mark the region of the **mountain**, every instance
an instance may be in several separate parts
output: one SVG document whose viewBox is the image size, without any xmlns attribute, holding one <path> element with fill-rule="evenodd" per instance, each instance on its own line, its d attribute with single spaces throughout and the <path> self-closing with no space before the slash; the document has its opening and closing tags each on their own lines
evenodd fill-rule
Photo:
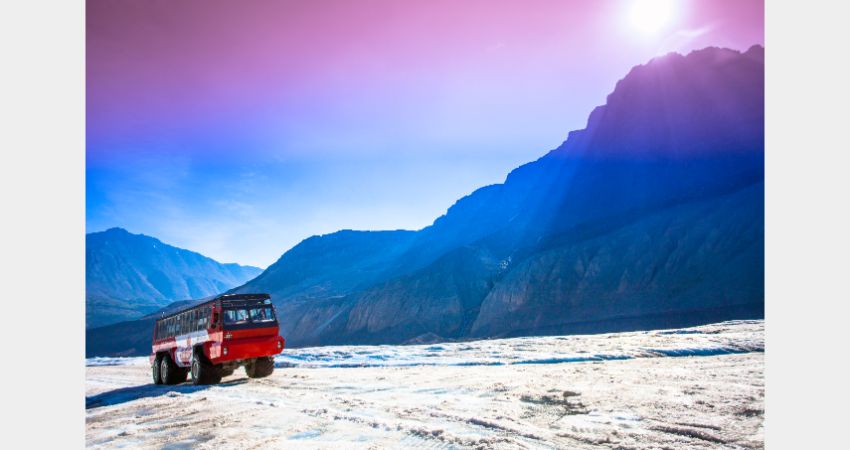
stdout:
<svg viewBox="0 0 850 450">
<path fill-rule="evenodd" d="M 418 231 L 359 232 L 347 231 L 309 238 L 287 252 L 262 275 L 231 291 L 271 293 L 289 346 L 380 343 L 389 344 L 540 334 L 616 331 L 651 327 L 682 326 L 728 319 L 764 317 L 764 49 L 757 45 L 744 52 L 718 48 L 701 49 L 685 56 L 671 53 L 634 68 L 617 84 L 604 105 L 592 110 L 586 128 L 571 132 L 561 146 L 509 173 L 504 183 L 484 187 L 459 200 L 430 226 Z"/>
<path fill-rule="evenodd" d="M 152 237 L 132 233 L 120 228 L 114 228 L 101 232 L 86 234 L 86 327 L 94 327 L 141 317 L 178 300 L 198 299 L 217 294 L 244 283 L 260 274 L 262 269 L 234 264 L 222 264 L 200 254 L 168 245 Z"/>
<path fill-rule="evenodd" d="M 209 298 L 177 301 L 142 317 L 101 326 L 86 329 L 86 357 L 103 355 L 116 356 L 130 356 L 147 354 L 150 350 L 153 327 L 156 319 L 163 315 L 167 315 L 208 299 Z"/>
</svg>

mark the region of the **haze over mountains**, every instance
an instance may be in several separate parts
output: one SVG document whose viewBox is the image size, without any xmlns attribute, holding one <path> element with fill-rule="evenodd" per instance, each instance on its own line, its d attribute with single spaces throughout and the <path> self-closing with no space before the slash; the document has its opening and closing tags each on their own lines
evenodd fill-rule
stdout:
<svg viewBox="0 0 850 450">
<path fill-rule="evenodd" d="M 710 47 L 687 55 L 669 54 L 632 69 L 608 97 L 606 104 L 593 110 L 585 129 L 572 132 L 564 143 L 541 158 L 512 171 L 503 184 L 484 187 L 460 200 L 430 226 L 418 231 L 344 231 L 307 239 L 288 251 L 266 271 L 231 292 L 269 292 L 273 297 L 288 345 L 407 343 L 505 336 L 608 331 L 695 324 L 728 319 L 763 317 L 764 288 L 764 48 L 755 46 L 745 52 Z M 151 330 L 133 322 L 88 332 L 87 354 L 146 353 L 150 335 L 125 340 L 120 344 L 103 344 L 123 329 Z"/>
<path fill-rule="evenodd" d="M 222 264 L 200 254 L 168 245 L 152 237 L 132 233 L 120 228 L 113 228 L 106 231 L 86 234 L 86 327 L 94 327 L 142 317 L 178 300 L 198 299 L 219 293 L 244 283 L 262 272 L 259 268 L 234 264 Z"/>
</svg>

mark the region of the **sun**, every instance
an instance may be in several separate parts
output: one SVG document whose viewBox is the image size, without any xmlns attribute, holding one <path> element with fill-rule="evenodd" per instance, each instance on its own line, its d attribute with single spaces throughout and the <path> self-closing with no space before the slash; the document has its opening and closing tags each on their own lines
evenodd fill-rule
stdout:
<svg viewBox="0 0 850 450">
<path fill-rule="evenodd" d="M 631 7 L 630 14 L 631 24 L 639 31 L 643 33 L 650 34 L 654 33 L 662 29 L 672 20 L 676 4 L 676 0 L 633 0 Z"/>
</svg>

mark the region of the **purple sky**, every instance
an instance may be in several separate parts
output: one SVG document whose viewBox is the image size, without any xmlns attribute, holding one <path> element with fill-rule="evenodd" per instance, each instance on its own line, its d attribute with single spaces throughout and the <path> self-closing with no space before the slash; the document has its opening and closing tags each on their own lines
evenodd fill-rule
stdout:
<svg viewBox="0 0 850 450">
<path fill-rule="evenodd" d="M 560 144 L 570 130 L 582 128 L 591 109 L 599 104 L 631 67 L 670 51 L 684 52 L 711 45 L 744 50 L 753 44 L 764 44 L 763 1 L 737 0 L 425 1 L 87 0 L 87 232 L 119 226 L 228 262 L 266 266 L 303 238 L 343 229 L 417 229 L 429 224 L 460 197 L 483 185 L 501 182 L 512 168 L 534 159 Z"/>
</svg>

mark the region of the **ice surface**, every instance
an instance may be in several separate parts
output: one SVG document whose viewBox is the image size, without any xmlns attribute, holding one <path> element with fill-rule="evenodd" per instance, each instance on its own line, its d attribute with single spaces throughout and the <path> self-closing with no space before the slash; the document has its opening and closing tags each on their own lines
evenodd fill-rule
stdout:
<svg viewBox="0 0 850 450">
<path fill-rule="evenodd" d="M 409 346 L 343 346 L 286 350 L 277 359 L 277 369 L 269 379 L 249 380 L 241 370 L 217 386 L 152 386 L 147 358 L 94 358 L 86 361 L 87 445 L 94 448 L 410 448 L 763 448 L 764 321 L 735 321 L 684 329 L 597 335 L 520 338 Z"/>
<path fill-rule="evenodd" d="M 763 329 L 763 321 L 729 321 L 716 324 L 685 329 L 587 335 L 512 338 L 426 345 L 394 346 L 339 346 L 287 349 L 276 358 L 276 367 L 323 368 L 442 366 L 482 366 L 528 364 L 550 364 L 630 359 L 669 356 L 707 356 L 765 351 L 763 337 L 759 332 Z M 86 366 L 125 365 L 149 365 L 148 357 L 119 358 L 98 358 L 86 359 Z"/>
<path fill-rule="evenodd" d="M 86 359 L 86 367 L 103 366 L 149 366 L 150 362 L 148 357 L 95 357 Z"/>
</svg>

